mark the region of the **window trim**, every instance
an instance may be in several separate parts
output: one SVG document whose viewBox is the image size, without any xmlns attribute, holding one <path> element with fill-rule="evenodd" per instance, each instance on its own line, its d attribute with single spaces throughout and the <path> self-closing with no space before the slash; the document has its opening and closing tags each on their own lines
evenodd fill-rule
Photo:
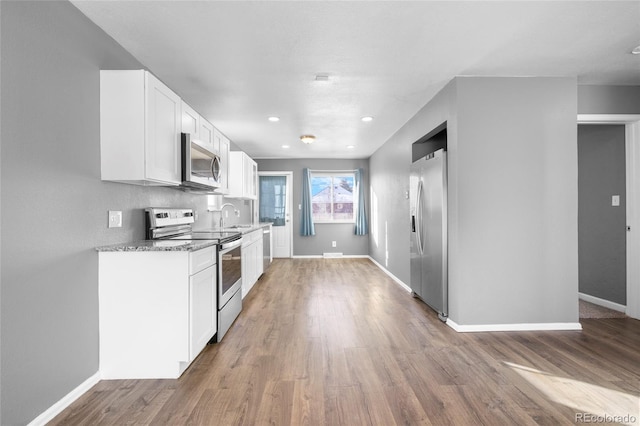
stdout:
<svg viewBox="0 0 640 426">
<path fill-rule="evenodd" d="M 356 187 L 355 170 L 345 170 L 327 171 L 329 170 L 318 171 L 310 170 L 310 174 L 311 184 L 313 184 L 313 179 L 317 177 L 329 177 L 332 179 L 331 190 L 331 198 L 333 201 L 333 179 L 336 177 L 351 177 L 353 180 L 353 204 L 352 219 L 316 219 L 313 214 L 313 201 L 311 202 L 312 210 L 312 219 L 314 224 L 355 224 L 356 220 L 356 214 L 358 201 L 358 197 L 356 195 Z M 332 200 L 331 204 L 332 210 L 331 214 L 334 214 L 333 210 L 334 204 Z M 313 193 L 311 197 L 313 200 Z"/>
</svg>

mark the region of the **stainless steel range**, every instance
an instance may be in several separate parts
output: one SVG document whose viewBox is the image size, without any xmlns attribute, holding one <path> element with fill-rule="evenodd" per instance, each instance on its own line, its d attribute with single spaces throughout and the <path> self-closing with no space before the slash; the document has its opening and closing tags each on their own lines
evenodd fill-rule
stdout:
<svg viewBox="0 0 640 426">
<path fill-rule="evenodd" d="M 204 240 L 215 241 L 217 248 L 217 278 L 218 330 L 216 334 L 216 341 L 220 342 L 242 309 L 242 295 L 241 254 L 242 234 L 238 232 L 226 232 L 215 230 L 193 230 L 194 216 L 194 211 L 190 209 L 158 208 L 147 208 L 145 211 L 147 235 L 147 239 L 154 240 Z"/>
</svg>

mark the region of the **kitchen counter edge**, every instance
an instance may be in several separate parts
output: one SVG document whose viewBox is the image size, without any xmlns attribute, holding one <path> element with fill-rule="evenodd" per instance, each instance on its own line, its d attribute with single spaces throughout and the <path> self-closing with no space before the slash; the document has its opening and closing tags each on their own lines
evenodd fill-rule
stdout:
<svg viewBox="0 0 640 426">
<path fill-rule="evenodd" d="M 130 242 L 102 246 L 94 248 L 99 252 L 160 252 L 195 251 L 212 246 L 217 245 L 217 241 L 205 240 L 189 240 L 185 241 L 165 240 L 142 240 Z"/>
</svg>

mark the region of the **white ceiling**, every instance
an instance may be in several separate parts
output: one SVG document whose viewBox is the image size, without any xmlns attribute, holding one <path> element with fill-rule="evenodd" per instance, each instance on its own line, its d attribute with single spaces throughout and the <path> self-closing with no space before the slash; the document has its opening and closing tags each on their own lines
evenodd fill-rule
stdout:
<svg viewBox="0 0 640 426">
<path fill-rule="evenodd" d="M 82 1 L 71 2 L 253 158 L 367 158 L 420 109 L 455 75 L 539 76 L 577 76 L 579 84 L 640 85 L 640 55 L 629 54 L 640 42 L 640 1 L 497 2 L 359 1 Z M 298 141 L 301 134 L 314 134 L 318 139 L 310 146 Z M 317 74 L 329 75 L 329 82 L 314 81 Z M 282 118 L 277 124 L 266 120 L 271 114 Z M 376 117 L 368 124 L 360 120 L 363 115 Z"/>
</svg>

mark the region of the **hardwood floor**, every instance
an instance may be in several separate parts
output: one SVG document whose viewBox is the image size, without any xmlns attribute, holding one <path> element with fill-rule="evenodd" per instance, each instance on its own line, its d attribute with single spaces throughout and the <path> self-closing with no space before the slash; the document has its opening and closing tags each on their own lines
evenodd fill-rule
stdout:
<svg viewBox="0 0 640 426">
<path fill-rule="evenodd" d="M 135 424 L 170 425 L 478 425 L 574 424 L 589 415 L 627 416 L 628 422 L 638 424 L 640 415 L 640 321 L 629 319 L 582 319 L 583 332 L 541 332 L 457 333 L 439 321 L 435 313 L 392 281 L 367 259 L 277 259 L 244 301 L 243 311 L 221 343 L 208 346 L 179 380 L 103 380 L 52 421 L 51 425 L 112 425 Z"/>
</svg>

